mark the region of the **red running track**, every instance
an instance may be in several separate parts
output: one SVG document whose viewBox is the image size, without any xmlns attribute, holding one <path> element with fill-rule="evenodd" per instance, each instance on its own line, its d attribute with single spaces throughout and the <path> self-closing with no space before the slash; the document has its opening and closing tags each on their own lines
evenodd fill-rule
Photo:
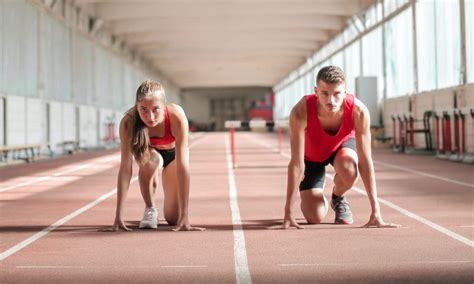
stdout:
<svg viewBox="0 0 474 284">
<path fill-rule="evenodd" d="M 173 232 L 160 215 L 160 227 L 156 230 L 137 230 L 144 206 L 137 183 L 132 183 L 124 217 L 134 231 L 114 233 L 99 231 L 112 225 L 115 208 L 115 186 L 119 160 L 118 151 L 89 152 L 52 160 L 1 168 L 0 185 L 0 265 L 0 283 L 127 283 L 131 282 L 146 283 L 228 283 L 365 282 L 427 282 L 472 283 L 474 279 L 473 250 L 473 198 L 474 182 L 472 166 L 437 160 L 431 157 L 402 155 L 383 150 L 374 153 L 377 182 L 384 220 L 404 225 L 399 229 L 364 229 L 359 227 L 368 220 L 370 209 L 360 179 L 348 195 L 353 210 L 355 223 L 347 226 L 331 224 L 334 217 L 331 209 L 323 225 L 307 225 L 299 212 L 297 218 L 306 230 L 274 230 L 274 226 L 281 224 L 286 192 L 286 171 L 289 150 L 288 141 L 284 141 L 282 154 L 276 151 L 277 142 L 275 134 L 236 132 L 237 168 L 231 169 L 227 133 L 197 134 L 190 144 L 191 175 L 190 218 L 193 225 L 207 227 L 205 232 Z M 325 194 L 329 195 L 331 182 L 329 169 Z M 162 204 L 163 193 L 159 191 L 157 195 L 158 205 Z"/>
</svg>

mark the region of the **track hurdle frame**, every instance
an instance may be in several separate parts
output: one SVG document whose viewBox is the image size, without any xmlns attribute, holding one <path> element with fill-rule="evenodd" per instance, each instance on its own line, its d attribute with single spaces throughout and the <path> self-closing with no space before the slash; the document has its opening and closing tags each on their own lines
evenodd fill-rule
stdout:
<svg viewBox="0 0 474 284">
<path fill-rule="evenodd" d="M 278 152 L 282 152 L 283 129 L 290 127 L 288 121 L 284 120 L 273 121 L 257 120 L 244 121 L 234 120 L 229 121 L 225 121 L 225 128 L 229 129 L 231 152 L 232 164 L 233 168 L 237 167 L 236 161 L 235 140 L 235 133 L 236 129 L 244 127 L 248 127 L 251 129 L 256 128 L 260 128 L 273 127 L 277 129 L 278 145 Z"/>
</svg>

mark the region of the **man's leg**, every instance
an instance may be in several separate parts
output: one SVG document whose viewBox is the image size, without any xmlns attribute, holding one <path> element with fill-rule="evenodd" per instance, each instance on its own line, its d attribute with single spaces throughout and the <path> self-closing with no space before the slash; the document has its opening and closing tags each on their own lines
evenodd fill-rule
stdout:
<svg viewBox="0 0 474 284">
<path fill-rule="evenodd" d="M 357 153 L 352 148 L 340 148 L 336 154 L 333 165 L 335 170 L 334 185 L 331 201 L 331 207 L 336 211 L 335 223 L 348 224 L 353 223 L 352 214 L 348 203 L 344 195 L 353 185 L 357 179 L 358 175 L 357 165 L 358 163 Z"/>
<path fill-rule="evenodd" d="M 305 167 L 304 178 L 300 185 L 300 192 L 301 202 L 300 207 L 304 216 L 308 223 L 313 224 L 321 223 L 328 211 L 328 202 L 324 196 L 323 192 L 325 176 L 325 164 L 316 162 L 305 161 Z"/>
<path fill-rule="evenodd" d="M 323 193 L 323 188 L 313 188 L 306 190 L 300 192 L 301 202 L 300 206 L 303 214 L 305 218 L 309 224 L 316 224 L 321 223 L 324 218 L 327 214 L 328 210 L 328 202 Z"/>
</svg>

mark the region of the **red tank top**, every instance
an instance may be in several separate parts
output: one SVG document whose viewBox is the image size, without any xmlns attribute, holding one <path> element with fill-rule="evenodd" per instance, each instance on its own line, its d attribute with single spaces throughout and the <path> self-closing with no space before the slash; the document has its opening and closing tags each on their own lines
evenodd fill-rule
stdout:
<svg viewBox="0 0 474 284">
<path fill-rule="evenodd" d="M 350 138 L 355 136 L 353 124 L 353 118 L 354 96 L 351 94 L 346 94 L 343 104 L 344 112 L 340 127 L 338 131 L 335 135 L 330 135 L 321 127 L 317 113 L 317 95 L 315 94 L 305 95 L 307 111 L 307 125 L 305 129 L 305 143 L 304 156 L 305 160 L 316 162 L 322 162 L 329 158 L 332 153 L 336 151 L 341 144 Z"/>
<path fill-rule="evenodd" d="M 171 131 L 170 118 L 169 114 L 168 109 L 169 108 L 165 107 L 165 118 L 164 122 L 165 124 L 165 128 L 164 135 L 161 137 L 150 137 L 150 144 L 153 146 L 167 145 L 175 141 L 175 137 L 172 135 Z"/>
</svg>

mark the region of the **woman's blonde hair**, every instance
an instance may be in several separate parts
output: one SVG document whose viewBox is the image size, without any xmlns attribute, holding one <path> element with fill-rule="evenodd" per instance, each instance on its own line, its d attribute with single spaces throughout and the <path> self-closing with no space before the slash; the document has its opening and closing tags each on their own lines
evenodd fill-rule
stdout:
<svg viewBox="0 0 474 284">
<path fill-rule="evenodd" d="M 139 86 L 136 92 L 135 107 L 134 106 L 132 117 L 133 117 L 132 138 L 130 142 L 131 144 L 132 153 L 136 160 L 139 164 L 143 164 L 149 161 L 150 157 L 149 150 L 149 141 L 148 128 L 141 119 L 138 112 L 136 108 L 136 104 L 144 98 L 150 96 L 155 95 L 159 95 L 164 102 L 166 102 L 165 92 L 164 89 L 160 83 L 148 80 L 146 80 Z"/>
</svg>

